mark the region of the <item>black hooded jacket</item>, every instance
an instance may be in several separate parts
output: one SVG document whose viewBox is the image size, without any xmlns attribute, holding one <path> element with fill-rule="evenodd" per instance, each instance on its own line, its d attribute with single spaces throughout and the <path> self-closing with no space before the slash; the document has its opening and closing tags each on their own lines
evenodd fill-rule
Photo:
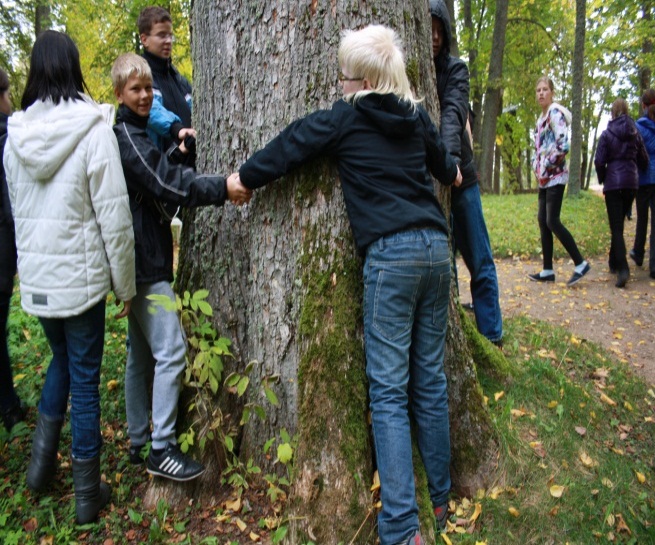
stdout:
<svg viewBox="0 0 655 545">
<path fill-rule="evenodd" d="M 382 95 L 371 93 L 352 104 L 343 100 L 337 101 L 330 110 L 320 110 L 292 123 L 244 164 L 240 167 L 240 179 L 245 186 L 254 189 L 267 184 L 309 161 L 322 156 L 330 156 L 336 159 L 345 202 L 356 245 L 360 254 L 364 254 L 368 245 L 383 236 L 418 227 L 433 227 L 447 234 L 448 228 L 444 215 L 435 197 L 430 172 L 443 183 L 451 185 L 457 173 L 455 163 L 448 153 L 426 111 L 419 106 L 415 108 L 392 94 Z"/>
<path fill-rule="evenodd" d="M 11 293 L 13 289 L 13 279 L 16 272 L 17 258 L 15 239 L 14 225 L 8 191 L 5 177 L 3 161 L 3 155 L 7 134 L 7 115 L 0 112 L 0 292 L 5 293 Z"/>
<path fill-rule="evenodd" d="M 473 157 L 473 152 L 468 134 L 466 130 L 466 125 L 469 113 L 469 72 L 465 63 L 461 60 L 450 55 L 450 47 L 452 36 L 451 24 L 448 10 L 443 0 L 430 0 L 430 16 L 440 19 L 443 25 L 444 33 L 443 43 L 438 56 L 434 59 L 437 77 L 437 88 L 441 111 L 440 133 L 445 146 L 458 164 L 462 173 L 463 181 L 459 188 L 453 188 L 453 191 L 460 191 L 479 182 L 478 176 Z"/>
<path fill-rule="evenodd" d="M 214 204 L 223 205 L 226 199 L 226 182 L 222 176 L 197 174 L 192 168 L 174 163 L 171 159 L 175 154 L 163 154 L 146 134 L 148 117 L 139 116 L 122 104 L 118 109 L 114 132 L 117 139 L 129 196 L 134 228 L 136 260 L 136 284 L 173 281 L 173 243 L 170 223 L 172 218 L 167 215 L 165 204 L 189 207 Z"/>
</svg>

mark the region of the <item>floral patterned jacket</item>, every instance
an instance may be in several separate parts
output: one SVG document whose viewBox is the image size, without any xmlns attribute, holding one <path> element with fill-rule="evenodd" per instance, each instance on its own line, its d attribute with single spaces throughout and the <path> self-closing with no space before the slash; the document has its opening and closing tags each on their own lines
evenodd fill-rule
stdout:
<svg viewBox="0 0 655 545">
<path fill-rule="evenodd" d="M 540 188 L 545 188 L 560 184 L 566 184 L 568 180 L 568 170 L 566 162 L 566 155 L 569 151 L 570 147 L 568 132 L 568 127 L 571 120 L 571 113 L 564 107 L 556 103 L 552 103 L 547 112 L 539 117 L 534 133 L 535 146 L 536 150 L 532 162 L 532 166 L 539 183 Z"/>
</svg>

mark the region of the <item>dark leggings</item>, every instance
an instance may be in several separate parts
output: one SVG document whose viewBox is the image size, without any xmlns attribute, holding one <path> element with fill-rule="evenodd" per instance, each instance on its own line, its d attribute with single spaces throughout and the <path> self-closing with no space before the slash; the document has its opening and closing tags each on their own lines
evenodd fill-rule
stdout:
<svg viewBox="0 0 655 545">
<path fill-rule="evenodd" d="M 558 238 L 573 260 L 576 266 L 583 262 L 583 258 L 571 234 L 560 221 L 560 215 L 565 187 L 562 183 L 551 187 L 539 190 L 538 203 L 538 221 L 540 230 L 543 256 L 543 266 L 544 270 L 553 270 L 553 234 Z"/>
<path fill-rule="evenodd" d="M 16 406 L 20 402 L 14 390 L 12 373 L 8 351 L 6 330 L 11 293 L 0 292 L 0 411 L 5 412 Z"/>
<path fill-rule="evenodd" d="M 634 197 L 636 191 L 632 189 L 618 189 L 605 192 L 605 202 L 608 215 L 609 224 L 611 235 L 611 242 L 609 256 L 609 264 L 610 268 L 619 272 L 629 270 L 626 255 L 626 247 L 624 237 L 624 223 L 627 212 L 631 209 Z"/>
</svg>

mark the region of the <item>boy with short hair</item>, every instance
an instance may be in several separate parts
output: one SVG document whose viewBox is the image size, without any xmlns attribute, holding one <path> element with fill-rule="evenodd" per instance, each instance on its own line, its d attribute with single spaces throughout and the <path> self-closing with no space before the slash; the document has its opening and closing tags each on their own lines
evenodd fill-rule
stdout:
<svg viewBox="0 0 655 545">
<path fill-rule="evenodd" d="M 196 132 L 192 127 L 191 113 L 192 103 L 192 90 L 190 84 L 171 63 L 172 46 L 174 39 L 171 15 L 166 9 L 158 6 L 151 6 L 143 9 L 138 18 L 137 23 L 140 40 L 144 49 L 143 58 L 147 61 L 152 73 L 154 101 L 148 127 L 149 136 L 155 141 L 162 150 L 168 149 L 173 142 L 182 141 L 188 136 L 195 136 Z"/>
<path fill-rule="evenodd" d="M 202 175 L 185 166 L 170 161 L 176 153 L 185 152 L 184 143 L 167 155 L 162 153 L 147 135 L 146 129 L 153 100 L 152 77 L 147 61 L 135 54 L 129 53 L 118 57 L 111 70 L 112 82 L 119 105 L 114 131 L 118 142 L 132 210 L 135 238 L 137 295 L 133 298 L 128 320 L 129 345 L 125 379 L 126 412 L 130 442 L 130 462 L 143 463 L 140 453 L 149 438 L 148 387 L 152 376 L 152 445 L 147 461 L 147 471 L 152 474 L 179 481 L 193 480 L 205 471 L 202 465 L 180 451 L 177 446 L 175 430 L 178 402 L 186 359 L 186 343 L 176 313 L 159 308 L 152 309 L 147 296 L 154 294 L 175 297 L 170 284 L 173 280 L 173 243 L 169 216 L 165 214 L 165 204 L 192 207 L 204 205 L 223 205 L 227 197 L 234 202 L 248 202 L 251 192 L 241 185 L 236 174 L 226 179 L 217 175 Z"/>
</svg>

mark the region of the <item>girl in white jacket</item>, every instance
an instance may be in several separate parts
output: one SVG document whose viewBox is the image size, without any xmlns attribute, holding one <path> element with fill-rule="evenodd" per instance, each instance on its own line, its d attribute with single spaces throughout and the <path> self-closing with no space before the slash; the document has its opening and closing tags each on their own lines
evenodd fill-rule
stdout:
<svg viewBox="0 0 655 545">
<path fill-rule="evenodd" d="M 39 317 L 53 353 L 39 404 L 39 412 L 27 477 L 28 486 L 36 491 L 43 490 L 55 473 L 59 436 L 70 394 L 72 442 L 72 462 L 77 521 L 81 524 L 94 520 L 109 500 L 110 488 L 100 480 L 100 368 L 103 354 L 106 296 L 111 289 L 124 306 L 118 317 L 127 315 L 135 289 L 134 240 L 127 192 L 116 141 L 110 125 L 113 112 L 102 109 L 83 94 L 85 88 L 77 48 L 68 35 L 47 30 L 37 39 L 32 52 L 30 69 L 20 108 L 9 120 L 4 162 L 15 224 L 22 306 L 26 311 Z"/>
</svg>

